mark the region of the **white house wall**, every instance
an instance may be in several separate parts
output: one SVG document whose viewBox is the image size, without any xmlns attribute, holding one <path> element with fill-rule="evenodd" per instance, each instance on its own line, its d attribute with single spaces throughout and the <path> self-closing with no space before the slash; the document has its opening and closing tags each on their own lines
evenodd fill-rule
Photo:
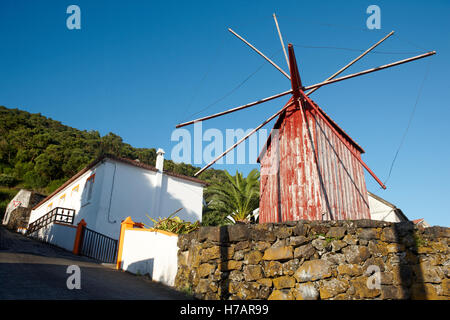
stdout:
<svg viewBox="0 0 450 320">
<path fill-rule="evenodd" d="M 95 225 L 101 191 L 102 182 L 104 175 L 104 168 L 101 164 L 97 164 L 63 189 L 40 205 L 40 206 L 31 212 L 29 222 L 29 224 L 46 214 L 53 209 L 57 207 L 69 208 L 75 210 L 75 215 L 74 224 L 76 224 L 83 219 L 90 225 Z M 90 201 L 87 201 L 87 192 L 86 188 L 87 184 L 87 178 L 94 174 L 95 174 L 92 196 Z M 65 193 L 65 196 L 62 200 L 61 198 Z M 74 190 L 78 185 L 78 189 Z M 50 203 L 53 206 L 49 207 Z"/>
<path fill-rule="evenodd" d="M 30 235 L 32 237 L 48 243 L 50 243 L 59 247 L 71 251 L 73 250 L 74 242 L 76 235 L 77 230 L 75 227 L 67 226 L 59 224 L 52 223 L 38 230 Z"/>
<path fill-rule="evenodd" d="M 177 257 L 178 249 L 177 245 L 178 237 L 164 234 L 159 232 L 144 231 L 138 229 L 136 230 L 126 230 L 124 236 L 122 256 L 122 269 L 135 274 L 149 274 L 154 281 L 161 282 L 168 285 L 173 286 L 177 272 Z"/>
<path fill-rule="evenodd" d="M 395 212 L 395 208 L 393 208 L 374 198 L 369 194 L 368 196 L 371 219 L 375 220 L 379 220 L 389 222 L 400 222 L 400 220 Z"/>
<path fill-rule="evenodd" d="M 154 191 L 154 181 L 156 173 L 151 171 L 114 161 L 107 161 L 104 166 L 106 174 L 101 192 L 99 204 L 99 212 L 95 226 L 95 230 L 117 239 L 119 238 L 120 224 L 126 217 L 131 216 L 134 221 L 138 222 L 151 223 L 145 214 L 149 214 L 152 203 L 152 195 Z"/>
<path fill-rule="evenodd" d="M 203 191 L 203 187 L 195 183 L 189 181 L 166 175 L 163 175 L 162 186 L 160 212 L 154 212 L 152 216 L 160 216 L 164 217 L 174 212 L 180 208 L 184 209 L 175 214 L 184 220 L 193 222 L 202 220 Z"/>
<path fill-rule="evenodd" d="M 104 163 L 105 172 L 99 204 L 99 212 L 96 223 L 95 230 L 118 240 L 120 229 L 120 224 L 128 215 L 136 222 L 141 222 L 151 226 L 153 224 L 147 215 L 156 220 L 160 217 L 166 217 L 179 208 L 184 208 L 177 214 L 181 219 L 193 222 L 201 220 L 202 212 L 203 189 L 201 185 L 185 180 L 176 178 L 163 174 L 160 193 L 157 189 L 157 177 L 159 173 L 119 162 L 109 160 Z"/>
<path fill-rule="evenodd" d="M 135 222 L 142 222 L 152 227 L 153 224 L 146 214 L 155 219 L 159 217 L 166 217 L 179 208 L 184 208 L 177 214 L 181 219 L 193 222 L 201 220 L 202 212 L 203 186 L 197 183 L 163 174 L 161 181 L 161 188 L 158 193 L 158 177 L 161 173 L 141 168 L 109 159 L 106 159 L 82 175 L 36 209 L 31 212 L 30 223 L 36 220 L 47 213 L 52 209 L 58 207 L 70 208 L 75 210 L 74 225 L 83 219 L 87 222 L 87 227 L 104 234 L 115 239 L 119 238 L 121 222 L 129 215 Z M 87 202 L 87 187 L 86 180 L 95 172 L 95 178 L 91 200 Z M 79 192 L 71 192 L 78 184 Z M 60 197 L 65 194 L 64 202 Z M 52 208 L 48 207 L 49 203 L 53 203 Z"/>
</svg>

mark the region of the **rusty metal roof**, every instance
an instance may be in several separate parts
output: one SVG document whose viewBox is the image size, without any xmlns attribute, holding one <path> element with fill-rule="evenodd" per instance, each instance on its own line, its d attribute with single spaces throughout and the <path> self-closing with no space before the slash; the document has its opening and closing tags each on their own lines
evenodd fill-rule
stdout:
<svg viewBox="0 0 450 320">
<path fill-rule="evenodd" d="M 314 104 L 322 114 L 322 115 L 326 117 L 327 119 L 340 134 L 362 154 L 365 153 L 364 149 L 351 138 L 333 119 L 319 106 L 313 101 Z M 265 144 L 266 148 L 264 148 L 263 149 L 260 154 L 256 162 L 260 162 L 260 158 L 264 155 L 266 149 L 270 144 L 273 130 L 279 128 L 285 116 L 285 112 L 283 112 L 278 118 Z M 292 96 L 291 99 L 285 105 L 289 104 L 292 100 Z"/>
</svg>

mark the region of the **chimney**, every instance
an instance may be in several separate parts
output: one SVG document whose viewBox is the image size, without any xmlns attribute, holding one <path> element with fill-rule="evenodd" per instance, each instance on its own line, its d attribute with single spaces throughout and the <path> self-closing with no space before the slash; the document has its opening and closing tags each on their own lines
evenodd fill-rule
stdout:
<svg viewBox="0 0 450 320">
<path fill-rule="evenodd" d="M 165 153 L 163 149 L 159 148 L 157 151 L 156 165 L 156 169 L 161 172 L 163 172 L 164 160 L 164 155 Z"/>
</svg>

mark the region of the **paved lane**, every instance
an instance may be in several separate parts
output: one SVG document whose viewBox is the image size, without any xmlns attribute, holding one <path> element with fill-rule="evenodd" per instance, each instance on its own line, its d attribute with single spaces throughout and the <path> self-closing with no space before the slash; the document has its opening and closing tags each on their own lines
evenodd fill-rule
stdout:
<svg viewBox="0 0 450 320">
<path fill-rule="evenodd" d="M 3 227 L 0 227 L 0 299 L 90 299 L 119 299 L 123 300 L 130 299 L 188 299 L 185 295 L 161 284 L 153 282 L 143 277 L 138 277 L 125 272 L 116 270 L 111 266 L 102 265 L 88 258 L 76 256 L 64 250 L 26 237 L 9 231 Z M 66 283 L 71 274 L 66 272 L 69 265 L 78 265 L 81 271 L 80 277 L 81 289 L 68 289 Z"/>
</svg>

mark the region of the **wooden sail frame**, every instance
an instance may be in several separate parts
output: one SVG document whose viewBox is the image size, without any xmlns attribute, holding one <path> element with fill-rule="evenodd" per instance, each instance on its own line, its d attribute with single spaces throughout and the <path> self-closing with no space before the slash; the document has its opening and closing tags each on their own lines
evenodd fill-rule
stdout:
<svg viewBox="0 0 450 320">
<path fill-rule="evenodd" d="M 416 56 L 398 61 L 362 71 L 338 78 L 336 77 L 362 58 L 395 33 L 392 31 L 339 70 L 322 82 L 312 85 L 304 87 L 302 85 L 298 71 L 292 44 L 288 44 L 289 58 L 287 56 L 278 22 L 274 13 L 273 15 L 274 19 L 282 46 L 288 65 L 290 71 L 289 75 L 253 45 L 230 28 L 228 30 L 252 49 L 261 56 L 291 81 L 291 89 L 250 103 L 233 108 L 214 114 L 176 125 L 176 128 L 178 128 L 214 118 L 261 104 L 289 94 L 293 95 L 290 100 L 285 106 L 263 122 L 258 126 L 217 157 L 194 174 L 194 176 L 197 176 L 247 139 L 277 116 L 282 114 L 288 107 L 295 103 L 299 108 L 301 104 L 307 103 L 311 108 L 315 109 L 316 112 L 332 129 L 333 127 L 322 113 L 318 110 L 316 105 L 310 100 L 308 96 L 320 88 L 327 85 L 360 76 L 424 58 L 436 54 L 436 50 Z M 381 181 L 365 163 L 359 157 L 355 157 L 384 190 L 386 187 Z M 333 132 L 341 139 L 344 139 L 334 130 Z M 349 149 L 353 155 L 353 150 Z"/>
</svg>

